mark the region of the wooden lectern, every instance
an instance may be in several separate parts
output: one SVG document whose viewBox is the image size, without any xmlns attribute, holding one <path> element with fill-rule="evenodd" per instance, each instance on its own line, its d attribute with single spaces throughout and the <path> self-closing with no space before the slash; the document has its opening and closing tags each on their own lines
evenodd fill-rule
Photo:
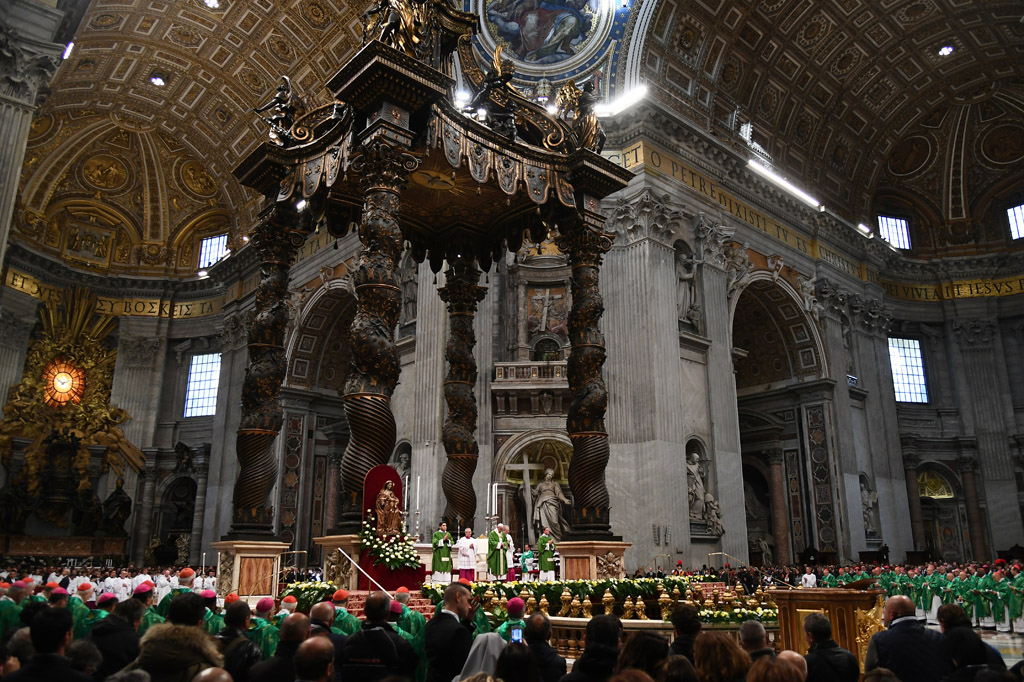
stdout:
<svg viewBox="0 0 1024 682">
<path fill-rule="evenodd" d="M 839 646 L 852 652 L 857 656 L 862 673 L 868 644 L 872 635 L 882 629 L 882 611 L 884 603 L 884 593 L 881 589 L 813 588 L 785 590 L 771 589 L 770 595 L 777 605 L 779 613 L 780 639 L 784 648 L 806 654 L 808 646 L 804 637 L 802 624 L 805 616 L 813 612 L 824 612 L 832 624 L 833 638 Z"/>
</svg>

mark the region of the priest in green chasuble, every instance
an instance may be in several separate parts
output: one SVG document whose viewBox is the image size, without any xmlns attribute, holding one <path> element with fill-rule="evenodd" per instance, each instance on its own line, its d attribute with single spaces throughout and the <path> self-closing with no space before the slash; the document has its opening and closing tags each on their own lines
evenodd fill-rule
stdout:
<svg viewBox="0 0 1024 682">
<path fill-rule="evenodd" d="M 538 556 L 539 580 L 543 582 L 555 580 L 555 563 L 554 559 L 555 549 L 555 542 L 551 534 L 550 528 L 545 527 L 542 534 L 538 539 L 537 545 L 538 549 Z"/>
<path fill-rule="evenodd" d="M 452 565 L 451 556 L 452 538 L 447 529 L 447 524 L 443 521 L 434 533 L 432 539 L 433 554 L 432 559 L 432 583 L 447 584 L 451 582 L 451 575 Z"/>
<path fill-rule="evenodd" d="M 496 527 L 488 536 L 488 551 L 487 560 L 488 570 L 495 580 L 508 580 L 509 568 L 508 553 L 513 546 L 512 539 L 503 524 L 498 523 Z"/>
</svg>

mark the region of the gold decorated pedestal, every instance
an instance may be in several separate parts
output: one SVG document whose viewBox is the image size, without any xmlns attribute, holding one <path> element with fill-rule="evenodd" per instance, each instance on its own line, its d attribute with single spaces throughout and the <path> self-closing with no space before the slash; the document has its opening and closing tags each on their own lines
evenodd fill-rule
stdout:
<svg viewBox="0 0 1024 682">
<path fill-rule="evenodd" d="M 625 550 L 631 547 L 632 543 L 617 541 L 564 541 L 557 543 L 557 550 L 561 557 L 561 580 L 594 580 L 610 578 L 626 578 L 625 565 L 623 557 Z"/>
<path fill-rule="evenodd" d="M 358 534 L 342 534 L 318 537 L 313 539 L 314 543 L 322 548 L 323 566 L 323 575 L 322 580 L 333 582 L 335 586 L 351 591 L 357 589 L 359 574 L 358 569 L 338 551 L 339 547 L 357 562 L 359 557 L 360 542 Z"/>
<path fill-rule="evenodd" d="M 872 635 L 882 629 L 881 616 L 885 593 L 881 590 L 857 590 L 830 588 L 814 588 L 812 589 L 771 590 L 770 594 L 778 606 L 781 643 L 783 648 L 806 654 L 808 646 L 803 633 L 802 623 L 807 614 L 814 612 L 824 612 L 831 622 L 834 640 L 842 647 L 854 653 L 857 657 L 862 671 L 869 641 Z"/>
<path fill-rule="evenodd" d="M 210 547 L 219 552 L 217 590 L 218 596 L 222 597 L 231 592 L 238 594 L 241 598 L 251 602 L 257 599 L 268 596 L 276 598 L 279 590 L 279 583 L 281 555 L 291 547 L 289 543 L 266 541 L 221 541 L 212 543 Z"/>
</svg>

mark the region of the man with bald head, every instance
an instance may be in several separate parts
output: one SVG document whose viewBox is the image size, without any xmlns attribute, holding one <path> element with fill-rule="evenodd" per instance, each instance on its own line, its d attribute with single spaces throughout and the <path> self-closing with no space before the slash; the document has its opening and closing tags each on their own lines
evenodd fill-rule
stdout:
<svg viewBox="0 0 1024 682">
<path fill-rule="evenodd" d="M 302 613 L 293 613 L 285 618 L 282 622 L 279 631 L 279 642 L 274 656 L 253 666 L 249 672 L 248 682 L 292 682 L 295 677 L 293 665 L 293 660 L 299 647 L 310 635 L 310 626 L 311 618 Z M 333 612 L 333 605 L 327 605 Z"/>
<path fill-rule="evenodd" d="M 192 678 L 192 682 L 234 682 L 231 675 L 225 669 L 218 667 L 213 667 L 202 671 Z"/>
<path fill-rule="evenodd" d="M 320 636 L 327 637 L 333 644 L 336 652 L 335 667 L 336 673 L 340 673 L 342 662 L 342 652 L 348 636 L 339 634 L 333 628 L 333 623 L 336 613 L 334 605 L 330 602 L 321 602 L 312 607 L 310 613 L 310 636 Z"/>
<path fill-rule="evenodd" d="M 799 670 L 801 680 L 806 680 L 807 676 L 807 664 L 803 656 L 795 651 L 789 650 L 783 650 L 775 657 L 780 661 L 786 663 Z"/>
<path fill-rule="evenodd" d="M 294 659 L 295 682 L 327 682 L 332 679 L 334 667 L 334 647 L 326 637 L 311 637 L 300 645 Z"/>
<path fill-rule="evenodd" d="M 926 628 L 917 621 L 914 602 L 905 595 L 892 596 L 884 603 L 883 620 L 886 630 L 876 633 L 870 641 L 865 660 L 865 672 L 880 667 L 889 669 L 903 682 L 931 682 L 941 679 L 952 672 L 952 663 L 943 634 Z"/>
</svg>

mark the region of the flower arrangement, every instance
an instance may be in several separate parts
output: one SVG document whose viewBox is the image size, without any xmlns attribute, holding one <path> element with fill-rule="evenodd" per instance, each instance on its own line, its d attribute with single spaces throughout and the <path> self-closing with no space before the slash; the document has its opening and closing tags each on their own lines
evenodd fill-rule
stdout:
<svg viewBox="0 0 1024 682">
<path fill-rule="evenodd" d="M 312 581 L 291 583 L 281 592 L 281 597 L 294 596 L 297 602 L 297 610 L 307 613 L 312 606 L 323 601 L 330 601 L 337 588 L 332 581 L 318 582 Z"/>
<path fill-rule="evenodd" d="M 390 570 L 398 570 L 417 567 L 422 564 L 413 542 L 413 537 L 407 533 L 404 523 L 402 523 L 400 531 L 397 535 L 382 537 L 378 536 L 372 523 L 368 519 L 363 521 L 362 527 L 359 534 L 361 549 L 371 557 L 374 565 L 385 564 Z"/>
</svg>

